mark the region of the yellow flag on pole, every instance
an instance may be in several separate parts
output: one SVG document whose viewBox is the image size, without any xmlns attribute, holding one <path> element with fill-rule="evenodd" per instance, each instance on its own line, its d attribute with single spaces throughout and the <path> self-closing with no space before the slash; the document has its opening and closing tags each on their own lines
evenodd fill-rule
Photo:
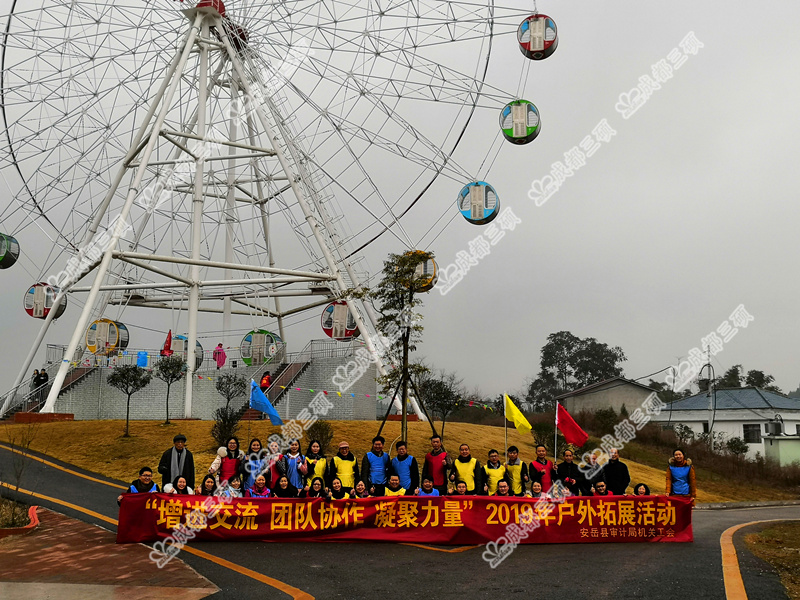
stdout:
<svg viewBox="0 0 800 600">
<path fill-rule="evenodd" d="M 520 433 L 524 435 L 528 434 L 532 429 L 532 427 L 519 409 L 514 404 L 508 395 L 504 393 L 505 409 L 505 415 L 507 419 L 512 422 Z"/>
</svg>

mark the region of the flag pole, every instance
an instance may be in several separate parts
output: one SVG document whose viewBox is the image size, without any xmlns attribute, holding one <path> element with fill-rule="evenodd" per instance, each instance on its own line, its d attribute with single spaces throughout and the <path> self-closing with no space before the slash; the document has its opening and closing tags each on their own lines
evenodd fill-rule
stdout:
<svg viewBox="0 0 800 600">
<path fill-rule="evenodd" d="M 503 395 L 504 417 L 504 425 L 505 447 L 505 457 L 506 465 L 508 462 L 508 450 L 507 429 L 507 425 L 508 421 L 507 416 L 507 399 L 506 401 L 507 395 L 505 390 Z"/>
<path fill-rule="evenodd" d="M 559 404 L 557 400 L 555 411 L 555 420 L 554 443 L 554 465 L 556 464 L 557 458 L 557 447 L 558 425 L 558 408 Z"/>
</svg>

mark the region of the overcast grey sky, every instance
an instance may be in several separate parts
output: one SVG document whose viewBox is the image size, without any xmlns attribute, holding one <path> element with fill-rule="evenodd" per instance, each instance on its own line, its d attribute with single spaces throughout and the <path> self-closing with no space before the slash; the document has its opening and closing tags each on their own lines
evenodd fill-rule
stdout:
<svg viewBox="0 0 800 600">
<path fill-rule="evenodd" d="M 796 299 L 800 296 L 796 234 L 800 180 L 794 137 L 800 125 L 798 68 L 800 5 L 786 0 L 758 5 L 724 1 L 657 3 L 596 1 L 538 2 L 538 9 L 557 20 L 560 44 L 554 56 L 534 65 L 523 96 L 538 106 L 542 121 L 542 135 L 527 147 L 504 146 L 487 180 L 498 188 L 502 203 L 521 220 L 446 296 L 434 291 L 425 297 L 425 335 L 419 354 L 435 367 L 456 371 L 468 387 L 478 386 L 486 395 L 519 391 L 538 370 L 539 352 L 549 333 L 564 330 L 624 348 L 626 376 L 636 378 L 678 363 L 741 304 L 755 319 L 736 334 L 712 360 L 718 374 L 735 363 L 772 374 L 785 393 L 800 385 L 795 349 L 800 330 Z M 40 322 L 23 315 L 22 294 L 32 282 L 23 270 L 0 272 L 1 325 L 8 352 L 0 367 L 1 389 L 9 388 Z M 603 118 L 617 132 L 539 208 L 527 195 L 533 182 L 549 175 L 553 163 L 588 136 Z M 621 99 L 692 31 L 703 45 L 627 120 L 615 107 Z M 457 218 L 430 247 L 442 268 L 484 230 Z M 523 58 L 508 35 L 491 60 L 490 81 L 505 89 L 516 90 Z M 485 147 L 496 136 L 497 114 L 483 110 L 456 156 L 465 164 L 482 159 L 486 152 L 468 149 Z M 160 332 L 132 329 L 134 347 L 159 347 L 170 324 L 166 315 L 133 319 Z M 321 337 L 317 315 L 292 328 L 291 350 L 300 350 L 310 338 Z M 51 331 L 48 342 L 66 344 L 76 312 L 74 305 Z M 427 213 L 417 208 L 409 217 L 424 222 Z M 220 319 L 205 326 L 206 330 L 220 330 Z M 455 195 L 434 202 L 454 204 Z M 217 340 L 202 340 L 208 350 Z"/>
</svg>

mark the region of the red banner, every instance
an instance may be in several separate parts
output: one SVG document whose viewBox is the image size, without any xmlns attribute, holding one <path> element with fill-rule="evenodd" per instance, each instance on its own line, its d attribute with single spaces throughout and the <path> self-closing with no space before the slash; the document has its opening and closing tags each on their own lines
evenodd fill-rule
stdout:
<svg viewBox="0 0 800 600">
<path fill-rule="evenodd" d="M 424 543 L 446 545 L 482 544 L 502 538 L 515 543 L 547 543 L 693 541 L 690 501 L 680 498 L 661 496 L 570 497 L 562 502 L 540 502 L 533 499 L 478 496 L 454 497 L 393 497 L 326 501 L 319 499 L 228 499 L 162 494 L 137 493 L 124 495 L 120 509 L 117 542 L 128 543 L 187 538 L 201 540 L 318 541 L 383 541 Z"/>
</svg>

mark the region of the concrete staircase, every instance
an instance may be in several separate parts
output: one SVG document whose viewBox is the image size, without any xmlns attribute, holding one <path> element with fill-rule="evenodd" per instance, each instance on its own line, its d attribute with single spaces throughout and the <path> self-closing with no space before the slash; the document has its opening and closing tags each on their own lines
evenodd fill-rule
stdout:
<svg viewBox="0 0 800 600">
<path fill-rule="evenodd" d="M 274 407 L 276 406 L 286 391 L 291 385 L 307 368 L 311 361 L 305 361 L 307 362 L 285 363 L 279 366 L 278 370 L 272 379 L 272 384 L 265 394 Z M 241 420 L 261 420 L 267 416 L 262 412 L 248 407 Z"/>
</svg>

